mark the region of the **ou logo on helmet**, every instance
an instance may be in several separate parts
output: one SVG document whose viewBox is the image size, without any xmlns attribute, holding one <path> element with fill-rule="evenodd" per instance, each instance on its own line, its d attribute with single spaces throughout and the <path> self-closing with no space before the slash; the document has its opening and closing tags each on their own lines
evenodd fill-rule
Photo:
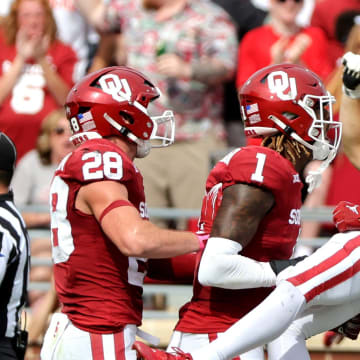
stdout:
<svg viewBox="0 0 360 360">
<path fill-rule="evenodd" d="M 99 83 L 103 91 L 108 94 L 111 95 L 114 100 L 121 102 L 126 101 L 130 101 L 132 93 L 129 85 L 127 79 L 120 79 L 117 75 L 113 74 L 106 74 L 99 79 Z"/>
<path fill-rule="evenodd" d="M 286 72 L 282 71 L 276 71 L 269 74 L 267 80 L 269 89 L 271 93 L 275 93 L 281 100 L 292 100 L 296 98 L 297 94 L 296 80 L 294 77 L 290 78 Z"/>
</svg>

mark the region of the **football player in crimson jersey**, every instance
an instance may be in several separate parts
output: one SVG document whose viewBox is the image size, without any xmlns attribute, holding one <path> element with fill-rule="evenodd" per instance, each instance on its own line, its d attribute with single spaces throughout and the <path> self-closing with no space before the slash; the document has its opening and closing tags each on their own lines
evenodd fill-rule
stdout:
<svg viewBox="0 0 360 360">
<path fill-rule="evenodd" d="M 358 337 L 360 326 L 360 226 L 360 205 L 342 202 L 337 205 L 334 211 L 334 222 L 340 232 L 334 235 L 330 240 L 304 260 L 283 270 L 277 277 L 275 290 L 258 306 L 231 327 L 218 339 L 206 346 L 187 353 L 175 348 L 174 354 L 152 349 L 141 342 L 136 342 L 134 346 L 138 354 L 138 359 L 153 360 L 199 360 L 203 359 L 212 360 L 225 360 L 262 344 L 269 343 L 281 334 L 283 352 L 274 359 L 289 360 L 310 360 L 306 346 L 305 339 L 332 327 L 336 326 L 336 331 L 354 340 Z"/>
<path fill-rule="evenodd" d="M 201 237 L 186 231 L 174 231 L 158 228 L 148 220 L 142 177 L 133 163 L 134 157 L 144 157 L 150 150 L 153 138 L 162 147 L 172 144 L 174 135 L 174 119 L 171 111 L 165 111 L 162 116 L 150 117 L 147 108 L 150 102 L 156 100 L 160 94 L 157 88 L 141 73 L 126 67 L 109 67 L 88 75 L 76 84 L 69 93 L 65 106 L 73 134 L 71 139 L 78 147 L 63 159 L 55 173 L 50 190 L 52 256 L 54 264 L 54 274 L 56 290 L 61 304 L 61 313 L 54 314 L 46 334 L 41 353 L 41 359 L 136 359 L 135 351 L 131 349 L 142 317 L 142 284 L 147 271 L 147 258 L 165 258 L 197 251 L 202 246 Z"/>
<path fill-rule="evenodd" d="M 202 345 L 211 342 L 249 312 L 270 294 L 276 281 L 276 269 L 271 259 L 290 259 L 300 230 L 301 190 L 303 186 L 300 175 L 307 163 L 313 159 L 322 160 L 321 168 L 308 179 L 310 190 L 319 183 L 321 173 L 335 156 L 340 141 L 341 125 L 332 120 L 332 107 L 333 98 L 326 90 L 318 76 L 302 66 L 289 64 L 281 64 L 264 68 L 250 77 L 238 94 L 244 121 L 245 135 L 263 138 L 260 145 L 236 149 L 223 158 L 214 168 L 208 177 L 199 226 L 199 230 L 210 236 L 203 252 L 198 253 L 193 298 L 180 311 L 180 318 L 169 346 L 169 352 L 173 346 L 192 353 Z M 241 360 L 264 359 L 263 349 L 260 347 L 241 355 Z M 283 347 L 269 344 L 270 359 L 278 359 Z M 211 359 L 206 352 L 195 359 Z M 239 352 L 226 359 L 237 356 Z M 165 354 L 160 352 L 159 359 Z M 249 331 L 248 337 L 254 335 Z"/>
</svg>

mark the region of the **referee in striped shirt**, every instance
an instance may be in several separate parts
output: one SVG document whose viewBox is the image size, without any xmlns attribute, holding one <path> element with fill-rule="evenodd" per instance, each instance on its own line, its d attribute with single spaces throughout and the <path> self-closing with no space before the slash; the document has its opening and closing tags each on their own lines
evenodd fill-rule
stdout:
<svg viewBox="0 0 360 360">
<path fill-rule="evenodd" d="M 14 205 L 12 192 L 9 188 L 15 166 L 16 156 L 16 149 L 13 143 L 4 133 L 0 132 L 0 359 L 3 360 L 23 359 L 26 343 L 26 334 L 20 331 L 19 324 L 19 319 L 21 311 L 24 305 L 27 291 L 28 278 L 29 272 L 29 258 L 30 254 L 29 249 L 29 239 L 25 224 L 19 212 Z"/>
</svg>

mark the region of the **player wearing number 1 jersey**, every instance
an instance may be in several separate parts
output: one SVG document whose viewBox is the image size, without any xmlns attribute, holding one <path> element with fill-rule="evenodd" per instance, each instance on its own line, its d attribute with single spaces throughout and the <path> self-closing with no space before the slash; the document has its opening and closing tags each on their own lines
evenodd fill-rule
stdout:
<svg viewBox="0 0 360 360">
<path fill-rule="evenodd" d="M 333 122 L 331 108 L 332 98 L 318 77 L 307 69 L 298 65 L 280 64 L 264 68 L 250 77 L 239 93 L 239 97 L 246 135 L 262 138 L 261 145 L 236 149 L 222 159 L 214 168 L 208 177 L 199 226 L 199 231 L 210 235 L 204 250 L 198 253 L 192 300 L 180 309 L 180 318 L 169 346 L 169 352 L 174 346 L 190 354 L 180 354 L 174 355 L 155 350 L 150 353 L 143 343 L 134 344 L 140 359 L 191 359 L 191 355 L 196 360 L 213 358 L 218 355 L 208 351 L 208 344 L 253 309 L 272 291 L 276 278 L 278 260 L 290 259 L 300 230 L 301 191 L 303 184 L 300 175 L 307 163 L 313 159 L 322 160 L 321 168 L 308 179 L 310 189 L 317 185 L 321 173 L 334 157 L 340 142 L 341 124 Z M 239 355 L 241 360 L 264 360 L 263 349 L 259 347 Z M 283 348 L 269 343 L 270 360 L 280 359 Z M 234 356 L 237 352 L 228 350 Z M 254 334 L 248 333 L 249 338 Z"/>
<path fill-rule="evenodd" d="M 227 289 L 219 289 L 214 282 L 212 287 L 201 285 L 199 276 L 199 266 L 197 266 L 192 300 L 180 310 L 180 319 L 175 330 L 187 333 L 207 334 L 210 340 L 216 338 L 217 333 L 225 331 L 232 324 L 247 313 L 271 292 L 275 275 L 267 263 L 273 259 L 281 260 L 290 258 L 298 236 L 300 228 L 301 189 L 302 185 L 299 174 L 288 160 L 275 151 L 261 146 L 250 146 L 234 150 L 218 163 L 210 173 L 206 185 L 206 195 L 203 203 L 200 224 L 200 228 L 205 232 L 210 233 L 219 208 L 229 200 L 229 190 L 232 195 L 234 186 L 248 198 L 238 198 L 239 204 L 233 206 L 242 207 L 243 217 L 235 220 L 244 228 L 240 231 L 246 231 L 245 226 L 253 228 L 253 225 L 245 223 L 252 221 L 258 223 L 251 240 L 241 251 L 241 255 L 264 263 L 260 265 L 269 272 L 269 276 L 260 287 L 249 289 L 244 278 L 244 284 L 237 290 L 231 286 Z M 262 210 L 260 202 L 262 193 L 270 193 L 273 201 L 267 198 Z M 217 272 L 216 265 L 206 270 L 208 277 L 210 272 Z M 218 239 L 214 246 L 221 247 L 222 239 Z M 260 221 L 255 216 L 255 210 L 263 217 Z M 253 209 L 254 214 L 249 213 L 249 206 L 259 208 Z M 218 271 L 218 280 L 220 286 L 223 281 Z M 198 254 L 199 262 L 202 254 Z"/>
<path fill-rule="evenodd" d="M 66 111 L 73 133 L 72 140 L 78 147 L 63 159 L 55 173 L 50 192 L 52 249 L 56 290 L 62 306 L 62 312 L 53 315 L 41 353 L 41 359 L 119 359 L 136 360 L 136 354 L 131 348 L 142 319 L 142 283 L 147 270 L 147 258 L 165 258 L 199 250 L 201 243 L 198 236 L 190 232 L 161 229 L 151 223 L 148 219 L 142 176 L 133 163 L 134 157 L 144 157 L 150 151 L 152 139 L 161 140 L 161 146 L 168 146 L 173 142 L 174 128 L 174 119 L 171 111 L 166 111 L 162 116 L 152 117 L 147 112 L 147 105 L 159 97 L 158 89 L 140 73 L 126 67 L 110 67 L 88 75 L 72 88 L 67 98 Z M 163 137 L 156 134 L 160 126 L 164 128 Z"/>
</svg>

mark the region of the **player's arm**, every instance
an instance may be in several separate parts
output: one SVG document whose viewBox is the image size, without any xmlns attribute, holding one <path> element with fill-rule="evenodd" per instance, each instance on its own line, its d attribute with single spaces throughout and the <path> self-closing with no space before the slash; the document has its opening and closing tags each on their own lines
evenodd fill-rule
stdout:
<svg viewBox="0 0 360 360">
<path fill-rule="evenodd" d="M 149 221 L 142 219 L 137 209 L 129 202 L 127 189 L 123 184 L 113 181 L 102 181 L 88 184 L 84 186 L 79 190 L 76 201 L 76 208 L 88 214 L 93 214 L 100 224 L 103 231 L 115 244 L 124 255 L 131 256 L 149 258 L 165 258 L 184 254 L 199 250 L 200 246 L 198 237 L 192 232 L 162 229 L 153 224 Z"/>
<path fill-rule="evenodd" d="M 243 248 L 249 244 L 258 229 L 260 223 L 266 214 L 270 211 L 274 204 L 274 197 L 271 192 L 246 184 L 236 184 L 229 187 L 224 190 L 222 203 L 218 211 L 213 225 L 211 234 L 204 251 L 199 268 L 198 280 L 202 285 L 219 287 L 231 289 L 237 289 L 272 286 L 275 285 L 276 276 L 268 262 L 259 262 L 239 254 Z"/>
<path fill-rule="evenodd" d="M 343 124 L 342 131 L 342 142 L 344 151 L 347 156 L 353 165 L 359 169 L 360 169 L 360 124 L 359 120 L 360 118 L 360 55 L 356 55 L 352 53 L 346 53 L 343 58 L 344 69 L 343 80 L 344 88 L 344 93 L 342 97 L 340 108 L 340 120 Z"/>
</svg>

